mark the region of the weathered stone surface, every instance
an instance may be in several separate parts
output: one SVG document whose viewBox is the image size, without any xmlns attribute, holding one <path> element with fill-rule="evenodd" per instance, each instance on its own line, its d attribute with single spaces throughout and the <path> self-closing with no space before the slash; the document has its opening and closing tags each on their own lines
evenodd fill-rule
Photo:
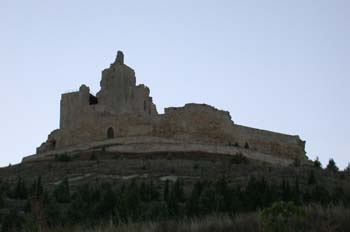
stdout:
<svg viewBox="0 0 350 232">
<path fill-rule="evenodd" d="M 215 152 L 212 147 L 219 146 L 218 153 L 234 154 L 235 149 L 246 149 L 245 155 L 251 158 L 258 159 L 260 154 L 262 160 L 267 160 L 273 163 L 289 163 L 293 158 L 305 159 L 305 142 L 298 137 L 261 130 L 238 125 L 232 121 L 229 112 L 219 110 L 211 106 L 203 104 L 187 104 L 183 107 L 176 107 L 166 108 L 164 114 L 158 114 L 152 99 L 149 88 L 144 85 L 136 85 L 135 71 L 124 64 L 124 55 L 119 51 L 116 60 L 110 67 L 102 72 L 101 89 L 96 96 L 91 95 L 88 87 L 83 84 L 77 92 L 63 94 L 61 100 L 60 128 L 54 131 L 49 135 L 48 140 L 37 149 L 37 158 L 71 148 L 81 146 L 90 149 L 89 145 L 105 141 L 109 144 L 115 142 L 112 137 L 120 139 L 124 138 L 128 140 L 136 138 L 134 146 L 129 146 L 127 151 L 142 152 L 142 148 L 154 152 L 158 150 L 184 151 L 197 150 L 210 153 Z M 169 140 L 177 142 L 169 144 Z M 31 160 L 36 157 L 30 157 Z"/>
</svg>

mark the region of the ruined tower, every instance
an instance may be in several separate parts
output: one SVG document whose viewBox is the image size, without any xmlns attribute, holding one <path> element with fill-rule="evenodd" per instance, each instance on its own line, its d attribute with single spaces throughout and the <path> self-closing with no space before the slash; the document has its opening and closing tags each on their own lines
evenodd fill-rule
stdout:
<svg viewBox="0 0 350 232">
<path fill-rule="evenodd" d="M 296 158 L 305 160 L 305 143 L 297 136 L 289 135 L 237 125 L 232 121 L 230 113 L 205 104 L 187 104 L 183 107 L 170 107 L 164 109 L 164 114 L 158 114 L 152 99 L 149 88 L 142 84 L 137 85 L 135 71 L 124 63 L 124 54 L 119 50 L 115 60 L 107 69 L 102 71 L 101 88 L 95 96 L 90 93 L 90 88 L 83 84 L 78 91 L 62 94 L 61 100 L 60 127 L 49 135 L 47 141 L 37 148 L 37 155 L 28 157 L 23 160 L 46 159 L 56 154 L 96 149 L 132 153 L 177 152 L 199 152 L 232 155 L 239 153 L 255 159 L 273 163 L 288 164 Z"/>
</svg>

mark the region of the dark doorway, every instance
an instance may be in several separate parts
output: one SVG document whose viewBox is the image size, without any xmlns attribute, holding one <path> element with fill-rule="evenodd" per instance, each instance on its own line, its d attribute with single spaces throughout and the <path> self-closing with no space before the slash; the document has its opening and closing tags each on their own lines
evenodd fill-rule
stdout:
<svg viewBox="0 0 350 232">
<path fill-rule="evenodd" d="M 114 130 L 111 126 L 109 129 L 108 127 L 107 134 L 107 138 L 110 139 L 114 138 Z"/>
</svg>

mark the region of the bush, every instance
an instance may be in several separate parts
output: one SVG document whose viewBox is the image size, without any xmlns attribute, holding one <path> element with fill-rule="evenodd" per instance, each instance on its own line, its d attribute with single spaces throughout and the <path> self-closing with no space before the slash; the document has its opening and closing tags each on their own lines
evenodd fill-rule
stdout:
<svg viewBox="0 0 350 232">
<path fill-rule="evenodd" d="M 245 164 L 249 163 L 248 157 L 247 159 L 245 156 L 244 157 L 242 153 L 237 153 L 236 155 L 232 156 L 231 160 L 230 161 L 231 164 Z"/>
<path fill-rule="evenodd" d="M 309 185 L 313 185 L 316 184 L 316 178 L 314 172 L 315 171 L 310 171 L 309 175 L 308 176 L 308 183 Z"/>
<path fill-rule="evenodd" d="M 71 157 L 66 154 L 58 154 L 60 155 L 55 155 L 55 160 L 61 162 L 67 162 L 71 161 Z"/>
<path fill-rule="evenodd" d="M 90 161 L 94 161 L 98 160 L 95 154 L 92 154 L 89 159 Z"/>
<path fill-rule="evenodd" d="M 297 206 L 292 202 L 276 202 L 269 208 L 264 209 L 261 213 L 261 218 L 263 226 L 263 227 L 266 231 L 273 232 L 278 232 L 291 231 L 288 225 L 292 219 L 300 217 L 303 217 L 305 214 L 303 208 Z"/>
<path fill-rule="evenodd" d="M 339 170 L 339 169 L 336 164 L 334 160 L 334 159 L 331 158 L 329 161 L 329 162 L 326 169 L 332 172 L 338 172 Z"/>
<path fill-rule="evenodd" d="M 245 149 L 249 149 L 250 148 L 248 142 L 246 142 L 244 146 Z"/>
<path fill-rule="evenodd" d="M 17 183 L 14 190 L 13 191 L 12 197 L 16 199 L 26 199 L 28 192 L 25 182 L 19 177 L 17 181 Z"/>
<path fill-rule="evenodd" d="M 295 167 L 300 167 L 301 166 L 301 162 L 299 158 L 294 158 L 294 160 L 292 166 Z"/>
<path fill-rule="evenodd" d="M 317 159 L 313 162 L 313 166 L 316 168 L 322 168 L 322 166 L 321 162 L 320 162 L 318 157 L 315 158 Z"/>
<path fill-rule="evenodd" d="M 22 231 L 24 220 L 23 216 L 19 215 L 17 211 L 13 209 L 12 209 L 9 214 L 4 215 L 0 224 L 1 232 L 7 232 L 18 231 Z"/>
<path fill-rule="evenodd" d="M 350 163 L 348 163 L 348 165 L 344 170 L 345 173 L 350 174 Z"/>
<path fill-rule="evenodd" d="M 193 166 L 194 171 L 195 170 L 199 169 L 200 165 L 199 167 L 199 164 L 195 163 Z"/>
<path fill-rule="evenodd" d="M 69 186 L 68 179 L 66 178 L 56 187 L 53 193 L 54 196 L 56 201 L 59 203 L 68 203 L 70 200 L 70 191 Z"/>
<path fill-rule="evenodd" d="M 2 209 L 5 205 L 4 196 L 2 192 L 0 192 L 0 209 Z"/>
</svg>

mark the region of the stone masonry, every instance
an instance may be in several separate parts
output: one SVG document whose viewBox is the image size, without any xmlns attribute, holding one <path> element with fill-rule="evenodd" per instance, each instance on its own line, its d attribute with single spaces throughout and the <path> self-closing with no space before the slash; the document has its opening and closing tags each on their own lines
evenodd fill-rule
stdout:
<svg viewBox="0 0 350 232">
<path fill-rule="evenodd" d="M 71 149 L 75 147 L 97 143 L 106 143 L 114 147 L 132 142 L 143 147 L 135 148 L 135 152 L 165 150 L 174 150 L 178 151 L 192 149 L 199 151 L 208 152 L 209 147 L 230 153 L 227 149 L 244 149 L 248 151 L 281 159 L 295 159 L 306 160 L 305 143 L 299 137 L 251 128 L 235 124 L 231 119 L 229 112 L 219 110 L 211 106 L 203 104 L 187 104 L 183 107 L 174 107 L 166 108 L 164 114 L 158 114 L 156 107 L 150 94 L 149 88 L 144 85 L 136 85 L 136 79 L 134 70 L 124 64 L 124 55 L 119 50 L 116 59 L 108 68 L 102 71 L 101 89 L 95 96 L 90 93 L 89 87 L 82 85 L 77 92 L 66 93 L 61 96 L 60 128 L 52 132 L 47 139 L 37 150 L 37 154 L 29 158 L 32 160 L 50 154 L 58 154 L 64 150 Z M 134 152 L 129 147 L 129 152 Z"/>
</svg>

